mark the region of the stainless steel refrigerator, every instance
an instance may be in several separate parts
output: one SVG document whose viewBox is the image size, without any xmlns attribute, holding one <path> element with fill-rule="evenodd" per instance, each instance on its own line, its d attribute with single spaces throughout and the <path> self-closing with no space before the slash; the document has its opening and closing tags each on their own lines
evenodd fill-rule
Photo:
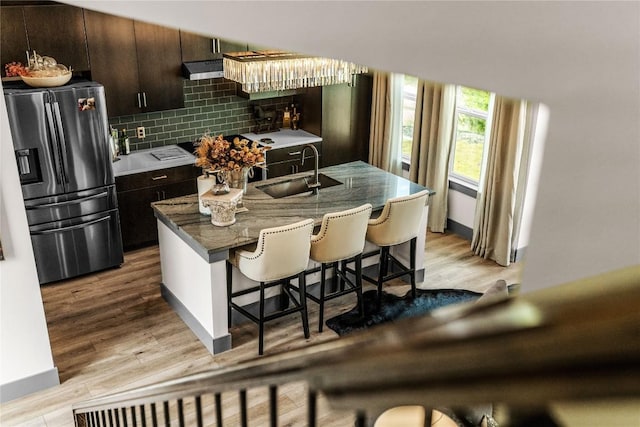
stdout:
<svg viewBox="0 0 640 427">
<path fill-rule="evenodd" d="M 120 265 L 123 261 L 122 243 L 114 177 L 111 162 L 111 155 L 104 88 L 96 82 L 77 82 L 56 88 L 36 89 L 5 87 L 4 92 L 29 227 L 40 285 Z"/>
</svg>

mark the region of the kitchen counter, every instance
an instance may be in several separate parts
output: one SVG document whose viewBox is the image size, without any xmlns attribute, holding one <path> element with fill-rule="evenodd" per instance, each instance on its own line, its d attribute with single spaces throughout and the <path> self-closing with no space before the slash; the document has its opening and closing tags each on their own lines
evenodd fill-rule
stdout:
<svg viewBox="0 0 640 427">
<path fill-rule="evenodd" d="M 210 222 L 210 217 L 199 214 L 197 195 L 193 195 L 161 201 L 153 203 L 155 214 L 159 220 L 192 246 L 197 253 L 208 262 L 226 258 L 229 249 L 256 242 L 261 229 L 283 225 L 312 217 L 320 225 L 323 214 L 357 207 L 365 203 L 371 203 L 374 212 L 381 210 L 387 199 L 420 192 L 424 187 L 359 161 L 320 169 L 321 172 L 343 183 L 332 187 L 321 188 L 318 195 L 297 196 L 275 199 L 256 188 L 271 183 L 285 181 L 294 177 L 311 175 L 312 171 L 248 184 L 247 192 L 243 197 L 243 203 L 247 211 L 236 214 L 236 223 L 228 227 L 215 227 Z"/>
<path fill-rule="evenodd" d="M 161 261 L 163 296 L 211 352 L 215 354 L 231 348 L 231 337 L 228 332 L 226 290 L 226 262 L 231 249 L 257 242 L 260 229 L 288 224 L 312 217 L 319 226 L 324 214 L 360 206 L 365 203 L 372 203 L 374 215 L 381 211 L 387 199 L 411 194 L 421 191 L 424 187 L 359 161 L 320 169 L 321 173 L 342 182 L 332 187 L 321 188 L 318 195 L 308 194 L 275 199 L 258 188 L 263 185 L 285 181 L 294 177 L 311 175 L 307 172 L 248 184 L 243 203 L 248 211 L 236 213 L 236 223 L 227 227 L 212 226 L 210 217 L 199 214 L 197 194 L 156 202 L 152 204 L 157 219 Z M 253 284 L 234 268 L 233 275 L 234 287 L 242 289 Z M 424 266 L 424 238 L 419 238 L 416 253 L 416 265 Z M 394 256 L 408 263 L 408 244 L 393 249 Z M 428 206 L 425 206 L 419 236 L 426 236 Z M 256 295 L 246 295 L 242 304 L 249 306 L 255 303 Z M 363 267 L 377 263 L 377 256 L 363 260 Z M 417 282 L 423 282 L 424 268 L 420 267 L 417 273 Z M 307 283 L 312 284 L 317 281 L 317 274 L 307 277 Z M 272 288 L 266 297 L 276 297 L 277 288 Z M 367 243 L 366 251 L 377 249 L 374 245 Z"/>
<path fill-rule="evenodd" d="M 301 129 L 295 130 L 283 128 L 278 131 L 274 132 L 256 134 L 254 133 L 245 133 L 241 135 L 251 141 L 256 141 L 260 142 L 261 139 L 270 138 L 274 143 L 265 143 L 266 145 L 270 145 L 272 149 L 285 148 L 298 145 L 302 145 L 314 143 L 323 141 L 321 137 Z"/>
<path fill-rule="evenodd" d="M 195 160 L 195 156 L 191 153 L 181 148 L 177 145 L 169 145 L 165 146 L 142 150 L 133 151 L 128 155 L 121 155 L 117 161 L 112 163 L 114 176 L 121 176 L 186 165 L 194 164 Z M 269 145 L 273 148 L 283 148 L 311 143 L 320 142 L 322 138 L 303 130 L 282 129 L 279 131 L 259 134 L 251 133 L 242 134 L 242 136 L 252 141 L 259 141 L 264 138 L 269 138 L 274 141 Z M 159 160 L 154 154 L 160 157 L 170 157 L 165 160 Z"/>
<path fill-rule="evenodd" d="M 149 149 L 133 151 L 128 155 L 121 155 L 117 161 L 112 163 L 113 170 L 116 177 L 126 175 L 151 171 L 161 169 L 181 166 L 186 165 L 193 165 L 196 157 L 176 145 L 165 146 Z M 159 160 L 159 157 L 165 160 Z"/>
</svg>

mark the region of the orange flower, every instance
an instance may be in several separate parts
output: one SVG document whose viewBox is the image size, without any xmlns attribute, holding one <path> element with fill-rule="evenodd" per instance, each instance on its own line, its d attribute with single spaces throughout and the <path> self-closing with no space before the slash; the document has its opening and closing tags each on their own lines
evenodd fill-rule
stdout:
<svg viewBox="0 0 640 427">
<path fill-rule="evenodd" d="M 257 142 L 255 141 L 250 144 L 249 140 L 245 139 L 234 138 L 232 143 L 226 140 L 220 135 L 214 138 L 206 134 L 201 137 L 198 145 L 194 153 L 196 157 L 195 165 L 211 171 L 220 170 L 239 170 L 245 167 L 254 167 L 252 166 L 264 167 L 265 158 L 264 152 L 272 147 L 259 147 Z"/>
</svg>

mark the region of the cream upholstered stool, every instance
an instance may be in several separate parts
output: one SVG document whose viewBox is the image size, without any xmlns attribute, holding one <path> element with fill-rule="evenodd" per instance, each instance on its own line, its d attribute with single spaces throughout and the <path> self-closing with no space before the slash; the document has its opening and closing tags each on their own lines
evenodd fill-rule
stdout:
<svg viewBox="0 0 640 427">
<path fill-rule="evenodd" d="M 310 258 L 315 261 L 321 263 L 320 269 L 321 273 L 320 292 L 318 297 L 307 293 L 308 298 L 319 304 L 319 333 L 323 328 L 324 306 L 325 301 L 353 292 L 357 293 L 360 314 L 363 314 L 362 283 L 362 273 L 361 262 L 365 241 L 365 236 L 372 209 L 371 204 L 366 204 L 355 208 L 343 211 L 325 214 L 319 232 L 311 237 Z M 326 295 L 326 271 L 333 266 L 334 278 L 334 288 L 332 293 Z M 355 270 L 347 270 L 347 262 L 355 261 Z M 355 276 L 355 282 L 347 278 L 347 271 L 353 272 Z M 338 277 L 340 281 L 340 290 L 335 289 Z M 318 271 L 317 267 L 306 272 L 310 273 Z M 342 262 L 342 268 L 339 268 L 338 262 Z"/>
<path fill-rule="evenodd" d="M 252 252 L 240 249 L 235 252 L 234 260 L 227 261 L 227 286 L 229 325 L 231 324 L 231 310 L 234 309 L 246 317 L 259 325 L 259 355 L 263 354 L 264 323 L 271 320 L 296 312 L 301 312 L 304 334 L 305 338 L 309 338 L 309 331 L 306 302 L 305 273 L 309 261 L 310 243 L 314 220 L 308 219 L 293 224 L 260 230 L 256 249 Z M 265 289 L 281 284 L 282 290 L 293 302 L 293 306 L 265 316 Z M 259 292 L 259 315 L 255 316 L 234 302 L 234 298 L 254 292 Z M 234 292 L 232 284 L 232 263 L 237 266 L 240 272 L 250 279 L 259 282 L 258 286 L 240 290 Z M 298 277 L 298 287 L 292 286 L 291 280 Z M 299 302 L 292 293 L 292 289 L 298 292 Z"/>
<path fill-rule="evenodd" d="M 380 309 L 383 282 L 406 275 L 410 275 L 412 296 L 416 295 L 415 267 L 416 246 L 417 236 L 424 208 L 430 193 L 428 189 L 411 195 L 398 197 L 387 200 L 379 217 L 369 221 L 366 236 L 366 240 L 380 247 L 379 270 L 377 280 L 363 275 L 366 280 L 377 285 L 377 308 Z M 408 268 L 390 254 L 390 247 L 401 244 L 410 241 L 410 264 Z M 399 271 L 388 274 L 390 262 L 398 267 Z"/>
</svg>

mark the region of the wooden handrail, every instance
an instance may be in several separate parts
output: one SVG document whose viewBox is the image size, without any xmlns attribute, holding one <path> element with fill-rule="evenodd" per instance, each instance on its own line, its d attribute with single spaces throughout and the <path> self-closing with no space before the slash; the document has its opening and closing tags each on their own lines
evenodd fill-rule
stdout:
<svg viewBox="0 0 640 427">
<path fill-rule="evenodd" d="M 311 389 L 322 392 L 336 408 L 379 411 L 394 405 L 419 404 L 432 406 L 498 402 L 519 405 L 542 405 L 558 399 L 581 399 L 640 395 L 640 265 L 621 270 L 512 298 L 480 304 L 466 304 L 437 310 L 430 316 L 402 320 L 349 336 L 291 351 L 258 358 L 234 366 L 200 373 L 90 400 L 73 405 L 74 414 L 110 408 L 124 407 L 188 396 L 300 381 L 308 383 Z"/>
</svg>

